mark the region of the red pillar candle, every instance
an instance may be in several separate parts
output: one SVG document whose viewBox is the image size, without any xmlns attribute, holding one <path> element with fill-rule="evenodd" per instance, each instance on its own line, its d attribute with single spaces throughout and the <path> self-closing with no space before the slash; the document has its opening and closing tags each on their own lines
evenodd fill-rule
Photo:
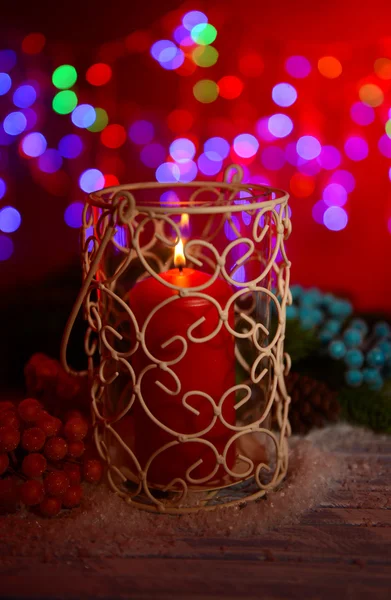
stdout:
<svg viewBox="0 0 391 600">
<path fill-rule="evenodd" d="M 215 331 L 220 319 L 216 306 L 206 299 L 192 295 L 179 297 L 179 291 L 168 287 L 155 278 L 151 277 L 137 283 L 130 294 L 130 307 L 136 317 L 140 331 L 152 311 L 165 300 L 174 296 L 179 298 L 159 309 L 149 322 L 145 332 L 145 340 L 148 351 L 159 361 L 168 362 L 181 355 L 183 345 L 178 339 L 163 348 L 163 344 L 175 336 L 182 336 L 188 343 L 186 354 L 176 363 L 168 367 L 179 377 L 182 386 L 178 394 L 170 395 L 155 383 L 160 382 L 169 390 L 176 391 L 176 382 L 170 373 L 158 367 L 150 369 L 141 379 L 140 392 L 149 411 L 162 423 L 179 434 L 188 435 L 202 431 L 211 423 L 214 415 L 214 408 L 208 399 L 196 393 L 187 399 L 187 403 L 198 411 L 197 415 L 182 404 L 184 393 L 198 391 L 209 395 L 217 406 L 223 394 L 235 384 L 235 367 L 234 338 L 223 324 L 218 332 L 207 342 L 197 343 L 188 339 L 188 329 L 201 318 L 205 320 L 192 331 L 194 338 L 203 338 Z M 148 470 L 147 479 L 150 484 L 166 485 L 176 478 L 185 479 L 186 472 L 201 458 L 203 462 L 191 471 L 190 477 L 196 481 L 211 475 L 216 465 L 215 454 L 208 445 L 196 441 L 183 441 L 165 450 L 153 460 Z M 155 423 L 144 409 L 137 397 L 132 410 L 135 423 L 135 453 L 143 469 L 154 453 L 166 444 L 178 439 Z M 185 267 L 172 269 L 159 275 L 163 281 L 182 288 L 194 288 L 204 284 L 212 277 L 206 273 Z M 199 437 L 212 443 L 221 455 L 234 432 L 217 419 L 211 430 Z M 218 278 L 201 292 L 210 296 L 224 309 L 232 293 L 231 287 L 222 278 Z M 131 359 L 137 378 L 145 367 L 157 364 L 147 356 L 141 345 Z M 222 415 L 227 423 L 235 425 L 235 396 L 234 391 L 226 398 L 222 407 Z M 235 459 L 235 446 L 233 442 L 227 455 L 227 465 L 232 469 Z M 208 483 L 221 479 L 227 472 L 220 466 Z M 234 313 L 232 305 L 228 315 L 229 324 L 233 327 Z"/>
</svg>

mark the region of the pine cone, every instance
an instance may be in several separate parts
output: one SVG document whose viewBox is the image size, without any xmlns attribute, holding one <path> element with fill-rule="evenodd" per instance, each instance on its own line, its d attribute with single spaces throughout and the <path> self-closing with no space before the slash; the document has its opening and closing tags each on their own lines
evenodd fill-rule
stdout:
<svg viewBox="0 0 391 600">
<path fill-rule="evenodd" d="M 323 382 L 313 379 L 310 377 L 293 372 L 286 377 L 286 386 L 291 399 L 289 418 L 293 433 L 304 434 L 314 427 L 320 428 L 324 427 L 327 423 L 337 421 L 341 408 L 337 398 L 337 392 L 333 391 Z"/>
</svg>

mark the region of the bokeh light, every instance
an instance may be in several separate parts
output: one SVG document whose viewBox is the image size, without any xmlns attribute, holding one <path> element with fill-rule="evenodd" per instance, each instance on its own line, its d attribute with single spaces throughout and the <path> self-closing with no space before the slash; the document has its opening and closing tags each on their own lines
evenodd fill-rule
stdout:
<svg viewBox="0 0 391 600">
<path fill-rule="evenodd" d="M 12 83 L 11 77 L 6 73 L 0 73 L 0 96 L 5 94 L 11 89 Z"/>
<path fill-rule="evenodd" d="M 345 228 L 348 222 L 348 216 L 345 210 L 338 206 L 330 206 L 325 212 L 323 216 L 323 223 L 329 230 L 334 231 L 340 231 Z"/>
<path fill-rule="evenodd" d="M 194 10 L 185 14 L 182 20 L 183 25 L 189 32 L 196 26 L 200 24 L 207 24 L 208 20 L 207 16 L 201 11 Z"/>
<path fill-rule="evenodd" d="M 20 85 L 15 91 L 13 95 L 13 102 L 17 107 L 22 108 L 26 108 L 30 106 L 35 102 L 37 95 L 36 91 L 32 85 Z"/>
<path fill-rule="evenodd" d="M 194 118 L 192 113 L 186 109 L 175 109 L 171 112 L 170 112 L 167 118 L 167 125 L 173 132 L 178 133 L 182 133 L 188 131 L 192 126 L 194 122 Z"/>
<path fill-rule="evenodd" d="M 240 96 L 243 90 L 243 83 L 238 77 L 230 75 L 222 77 L 217 83 L 219 90 L 219 95 L 226 99 L 234 99 Z"/>
<path fill-rule="evenodd" d="M 0 179 L 0 198 L 1 200 L 4 196 L 6 192 L 7 188 L 5 181 L 1 178 Z"/>
<path fill-rule="evenodd" d="M 84 207 L 84 204 L 80 202 L 73 202 L 65 208 L 64 217 L 65 223 L 72 228 L 80 228 L 82 224 L 82 215 Z"/>
<path fill-rule="evenodd" d="M 101 171 L 95 168 L 91 168 L 84 171 L 79 179 L 79 183 L 80 187 L 84 192 L 89 193 L 99 190 L 103 188 L 105 182 L 104 177 Z"/>
<path fill-rule="evenodd" d="M 102 108 L 95 108 L 95 113 L 96 117 L 94 122 L 91 126 L 87 127 L 87 130 L 91 132 L 99 132 L 103 130 L 107 125 L 109 120 L 107 112 Z"/>
<path fill-rule="evenodd" d="M 212 46 L 208 45 L 206 46 L 199 46 L 194 49 L 192 53 L 192 58 L 196 65 L 202 67 L 206 68 L 212 66 L 217 62 L 219 54 L 217 50 Z"/>
<path fill-rule="evenodd" d="M 242 75 L 249 77 L 257 77 L 261 75 L 264 69 L 264 63 L 262 57 L 258 54 L 254 52 L 250 52 L 240 56 L 239 61 L 239 69 Z"/>
<path fill-rule="evenodd" d="M 194 97 L 200 102 L 205 104 L 214 102 L 217 98 L 219 94 L 219 89 L 216 83 L 211 80 L 204 79 L 199 81 L 194 85 L 193 90 Z"/>
<path fill-rule="evenodd" d="M 383 92 L 380 87 L 374 84 L 367 83 L 361 86 L 359 90 L 359 96 L 361 101 L 365 104 L 372 107 L 376 107 L 381 105 L 384 101 L 384 96 Z"/>
<path fill-rule="evenodd" d="M 352 160 L 356 161 L 360 161 L 364 159 L 368 156 L 368 145 L 366 141 L 362 138 L 358 136 L 352 136 L 345 141 L 344 148 L 345 152 L 348 157 Z"/>
<path fill-rule="evenodd" d="M 11 206 L 6 206 L 0 210 L 0 231 L 7 233 L 12 233 L 16 231 L 20 227 L 21 221 L 21 216 L 18 210 Z"/>
<path fill-rule="evenodd" d="M 163 183 L 169 183 L 178 182 L 180 178 L 180 170 L 178 165 L 174 163 L 169 162 L 165 162 L 160 165 L 156 170 L 155 175 L 157 181 Z"/>
<path fill-rule="evenodd" d="M 215 40 L 217 35 L 217 31 L 215 27 L 208 23 L 200 23 L 196 25 L 191 29 L 191 37 L 197 44 L 204 45 L 212 44 Z"/>
<path fill-rule="evenodd" d="M 313 205 L 312 210 L 312 216 L 315 222 L 323 225 L 323 219 L 325 212 L 328 208 L 328 207 L 324 202 L 323 200 L 320 200 Z"/>
<path fill-rule="evenodd" d="M 22 149 L 26 156 L 33 157 L 37 157 L 44 153 L 47 147 L 47 143 L 46 139 L 42 133 L 37 132 L 33 132 L 26 135 L 23 139 L 21 143 Z"/>
<path fill-rule="evenodd" d="M 391 140 L 388 136 L 387 134 L 383 134 L 380 138 L 378 142 L 378 148 L 381 154 L 387 158 L 391 158 Z"/>
<path fill-rule="evenodd" d="M 12 136 L 18 135 L 23 132 L 26 128 L 27 124 L 27 120 L 25 116 L 22 112 L 18 111 L 14 112 L 8 114 L 5 118 L 3 124 L 4 131 L 8 134 Z"/>
<path fill-rule="evenodd" d="M 71 119 L 74 125 L 80 128 L 86 128 L 91 126 L 94 122 L 96 118 L 96 114 L 95 110 L 91 105 L 87 104 L 81 104 L 74 109 L 72 113 Z"/>
<path fill-rule="evenodd" d="M 391 119 L 390 119 L 386 122 L 385 127 L 385 131 L 388 137 L 391 138 Z"/>
<path fill-rule="evenodd" d="M 34 128 L 37 123 L 38 119 L 38 116 L 36 112 L 31 108 L 26 108 L 21 111 L 25 117 L 27 122 L 26 125 L 25 131 L 29 131 Z"/>
<path fill-rule="evenodd" d="M 347 193 L 345 188 L 341 184 L 335 183 L 331 183 L 326 186 L 323 191 L 323 199 L 325 203 L 329 206 L 344 206 L 347 200 Z"/>
<path fill-rule="evenodd" d="M 307 77 L 311 71 L 311 64 L 306 57 L 297 55 L 288 57 L 285 63 L 285 69 L 289 75 L 295 78 L 300 79 Z"/>
<path fill-rule="evenodd" d="M 166 157 L 166 150 L 161 144 L 157 143 L 152 143 L 144 146 L 140 153 L 140 158 L 144 165 L 151 168 L 156 168 L 163 162 Z"/>
<path fill-rule="evenodd" d="M 216 136 L 208 139 L 204 145 L 204 152 L 207 158 L 211 160 L 216 160 L 220 161 L 226 158 L 230 151 L 230 146 L 228 142 L 224 138 Z"/>
<path fill-rule="evenodd" d="M 194 143 L 190 140 L 186 138 L 178 138 L 171 143 L 169 150 L 171 157 L 178 163 L 185 163 L 189 161 L 194 157 L 196 150 Z"/>
<path fill-rule="evenodd" d="M 318 164 L 325 170 L 333 170 L 337 168 L 341 164 L 342 158 L 341 154 L 339 150 L 333 146 L 325 145 L 322 149 L 317 159 Z"/>
<path fill-rule="evenodd" d="M 67 89 L 71 87 L 76 83 L 77 79 L 77 72 L 75 68 L 71 65 L 65 64 L 57 67 L 53 73 L 52 78 L 52 82 L 55 87 L 59 89 L 63 90 Z"/>
<path fill-rule="evenodd" d="M 104 85 L 109 82 L 112 76 L 112 71 L 111 67 L 107 64 L 103 63 L 97 63 L 88 68 L 86 75 L 86 80 L 92 85 L 96 86 L 100 86 Z"/>
<path fill-rule="evenodd" d="M 316 159 L 307 160 L 300 157 L 298 157 L 297 164 L 297 169 L 303 174 L 311 176 L 315 176 L 321 171 L 321 167 Z"/>
<path fill-rule="evenodd" d="M 54 96 L 52 104 L 53 110 L 59 114 L 69 114 L 74 110 L 77 105 L 78 99 L 74 91 L 68 90 L 64 90 L 59 92 Z"/>
<path fill-rule="evenodd" d="M 17 60 L 17 58 L 16 54 L 13 50 L 7 49 L 5 50 L 1 50 L 0 53 L 0 71 L 8 72 L 12 70 L 16 64 Z"/>
<path fill-rule="evenodd" d="M 173 42 L 169 40 L 159 40 L 153 44 L 150 51 L 153 58 L 159 62 L 162 67 L 168 70 L 173 70 L 179 68 L 183 64 L 185 57 L 183 51 L 179 48 Z"/>
<path fill-rule="evenodd" d="M 259 147 L 259 143 L 256 137 L 248 133 L 244 133 L 235 137 L 233 143 L 233 147 L 236 154 L 242 158 L 249 158 L 255 155 Z"/>
<path fill-rule="evenodd" d="M 270 132 L 274 137 L 281 138 L 285 137 L 289 135 L 293 129 L 293 123 L 291 119 L 286 115 L 278 113 L 271 116 L 268 120 L 268 128 Z"/>
<path fill-rule="evenodd" d="M 83 143 L 79 135 L 73 134 L 68 134 L 62 138 L 59 142 L 58 147 L 59 152 L 64 158 L 73 159 L 77 158 L 81 153 L 83 149 Z"/>
<path fill-rule="evenodd" d="M 192 181 L 196 178 L 198 171 L 196 163 L 192 159 L 183 163 L 178 163 L 179 171 L 179 181 L 183 183 L 188 183 Z"/>
<path fill-rule="evenodd" d="M 175 206 L 180 204 L 180 200 L 178 196 L 174 191 L 170 190 L 170 191 L 163 192 L 160 197 L 160 201 L 162 204 L 173 205 Z"/>
<path fill-rule="evenodd" d="M 45 37 L 42 33 L 34 32 L 29 34 L 23 39 L 21 48 L 24 53 L 31 55 L 39 54 L 43 49 L 45 45 L 46 41 Z"/>
<path fill-rule="evenodd" d="M 315 189 L 315 178 L 301 173 L 295 173 L 290 180 L 290 189 L 292 193 L 297 197 L 308 197 L 312 195 Z"/>
<path fill-rule="evenodd" d="M 181 25 L 177 27 L 176 28 L 173 33 L 173 36 L 175 40 L 179 45 L 183 47 L 187 47 L 194 46 L 194 41 L 191 37 L 190 35 L 190 31 L 187 29 L 182 25 Z"/>
<path fill-rule="evenodd" d="M 285 155 L 284 151 L 280 148 L 275 146 L 269 146 L 264 148 L 261 155 L 261 160 L 262 164 L 265 168 L 269 170 L 276 171 L 280 169 L 284 166 L 285 162 Z"/>
<path fill-rule="evenodd" d="M 104 185 L 105 189 L 107 187 L 115 186 L 119 185 L 119 180 L 115 175 L 109 174 L 105 174 L 104 177 Z"/>
<path fill-rule="evenodd" d="M 288 107 L 294 104 L 297 98 L 297 92 L 295 88 L 291 84 L 287 83 L 279 83 L 273 87 L 272 92 L 272 98 L 275 103 L 279 106 L 284 107 Z"/>
<path fill-rule="evenodd" d="M 374 121 L 375 117 L 375 113 L 373 108 L 361 102 L 357 102 L 352 105 L 350 112 L 351 117 L 353 121 L 359 125 L 366 126 L 370 124 Z"/>
<path fill-rule="evenodd" d="M 109 148 L 113 148 L 112 149 L 121 147 L 126 141 L 127 137 L 125 128 L 121 125 L 117 124 L 111 124 L 104 129 L 101 134 L 101 140 L 102 144 Z"/>
<path fill-rule="evenodd" d="M 388 58 L 380 58 L 375 61 L 374 66 L 374 70 L 377 76 L 383 80 L 387 80 L 391 79 L 391 60 Z"/>
<path fill-rule="evenodd" d="M 153 140 L 154 136 L 154 128 L 152 123 L 148 121 L 144 120 L 138 120 L 133 123 L 128 130 L 128 134 L 131 141 L 139 145 L 147 144 Z"/>
<path fill-rule="evenodd" d="M 222 160 L 218 158 L 217 154 L 213 159 L 205 153 L 202 153 L 199 157 L 197 162 L 199 170 L 205 175 L 210 176 L 217 175 L 215 174 L 219 173 L 222 167 Z"/>
<path fill-rule="evenodd" d="M 328 183 L 337 183 L 342 185 L 349 194 L 355 189 L 355 179 L 353 175 L 348 171 L 342 169 L 334 172 L 330 178 Z"/>
<path fill-rule="evenodd" d="M 60 153 L 56 149 L 52 149 L 48 148 L 44 153 L 39 156 L 38 161 L 38 166 L 41 171 L 47 173 L 54 173 L 60 169 L 62 165 L 62 158 Z"/>
<path fill-rule="evenodd" d="M 325 77 L 331 79 L 337 78 L 341 75 L 342 71 L 342 66 L 339 60 L 332 56 L 325 56 L 320 58 L 318 62 L 318 69 L 321 74 Z"/>
<path fill-rule="evenodd" d="M 12 241 L 9 237 L 4 235 L 0 235 L 0 261 L 4 261 L 9 259 L 12 255 L 14 251 L 14 245 Z"/>
<path fill-rule="evenodd" d="M 298 139 L 296 146 L 297 152 L 301 158 L 308 160 L 314 159 L 314 158 L 318 157 L 321 151 L 321 145 L 319 141 L 315 137 L 306 135 L 308 136 L 303 136 Z"/>
</svg>

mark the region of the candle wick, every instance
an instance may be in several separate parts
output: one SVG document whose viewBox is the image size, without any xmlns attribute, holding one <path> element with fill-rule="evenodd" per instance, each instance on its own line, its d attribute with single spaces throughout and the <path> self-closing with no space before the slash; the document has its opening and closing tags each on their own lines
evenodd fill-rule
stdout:
<svg viewBox="0 0 391 600">
<path fill-rule="evenodd" d="M 182 273 L 183 269 L 183 265 L 181 264 L 179 265 L 178 266 L 179 272 Z"/>
</svg>

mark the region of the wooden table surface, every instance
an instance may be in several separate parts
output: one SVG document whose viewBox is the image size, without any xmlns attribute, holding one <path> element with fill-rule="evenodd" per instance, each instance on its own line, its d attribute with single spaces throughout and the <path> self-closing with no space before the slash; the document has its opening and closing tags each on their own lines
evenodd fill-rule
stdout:
<svg viewBox="0 0 391 600">
<path fill-rule="evenodd" d="M 253 600 L 273 598 L 327 599 L 391 599 L 391 438 L 371 434 L 355 441 L 353 446 L 342 442 L 331 450 L 338 461 L 342 461 L 346 467 L 344 476 L 337 480 L 328 498 L 300 515 L 298 522 L 276 527 L 258 535 L 245 538 L 218 536 L 188 536 L 182 533 L 176 541 L 163 546 L 148 544 L 142 549 L 129 547 L 125 556 L 86 557 L 53 562 L 38 560 L 33 556 L 2 556 L 0 586 L 1 598 L 119 599 L 124 598 L 157 599 L 188 599 L 247 598 Z"/>
</svg>

